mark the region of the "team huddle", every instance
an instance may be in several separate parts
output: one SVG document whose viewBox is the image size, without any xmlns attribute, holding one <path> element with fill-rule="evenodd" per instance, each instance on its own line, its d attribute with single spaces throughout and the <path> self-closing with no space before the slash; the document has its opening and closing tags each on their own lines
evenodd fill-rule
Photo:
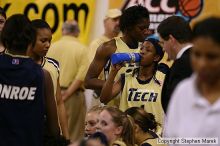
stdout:
<svg viewBox="0 0 220 146">
<path fill-rule="evenodd" d="M 189 143 L 161 143 L 161 138 L 214 138 L 218 140 L 220 136 L 220 129 L 216 122 L 220 117 L 220 28 L 220 18 L 214 17 L 207 18 L 196 23 L 192 28 L 185 19 L 179 16 L 170 16 L 161 22 L 156 31 L 156 36 L 149 29 L 150 19 L 148 10 L 144 6 L 136 5 L 128 8 L 122 12 L 117 9 L 109 9 L 103 21 L 105 30 L 103 35 L 95 40 L 87 47 L 77 39 L 80 33 L 78 23 L 74 20 L 69 20 L 63 23 L 62 30 L 62 37 L 57 41 L 51 44 L 52 36 L 52 31 L 48 23 L 41 19 L 30 20 L 24 14 L 15 14 L 7 18 L 5 12 L 0 7 L 0 52 L 0 146 L 109 146 L 144 146 L 189 145 Z M 86 105 L 86 97 L 84 93 L 85 89 L 92 89 L 93 95 L 89 108 Z M 117 63 L 113 63 L 112 55 L 117 55 Z M 123 62 L 125 55 L 130 55 L 130 60 Z M 135 52 L 140 58 L 135 60 Z M 212 145 L 210 142 L 205 145 Z"/>
</svg>

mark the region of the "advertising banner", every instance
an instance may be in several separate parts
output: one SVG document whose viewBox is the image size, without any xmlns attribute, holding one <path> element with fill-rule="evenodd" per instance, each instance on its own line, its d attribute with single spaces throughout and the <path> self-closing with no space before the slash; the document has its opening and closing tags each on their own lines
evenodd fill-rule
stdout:
<svg viewBox="0 0 220 146">
<path fill-rule="evenodd" d="M 91 28 L 93 16 L 94 14 L 95 0 L 0 0 L 0 6 L 5 10 L 8 17 L 16 13 L 20 13 L 24 14 L 30 18 L 31 20 L 36 19 L 43 19 L 47 21 L 51 27 L 53 32 L 53 41 L 58 39 L 61 35 L 62 25 L 64 21 L 74 19 L 78 21 L 80 28 L 81 33 L 79 37 L 82 42 L 87 43 L 89 37 L 88 36 Z"/>
</svg>

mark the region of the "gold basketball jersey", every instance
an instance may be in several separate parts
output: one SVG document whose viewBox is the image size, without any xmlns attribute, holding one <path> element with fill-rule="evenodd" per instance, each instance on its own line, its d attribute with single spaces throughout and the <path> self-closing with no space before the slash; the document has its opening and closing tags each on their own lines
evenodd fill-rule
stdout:
<svg viewBox="0 0 220 146">
<path fill-rule="evenodd" d="M 128 47 L 126 43 L 120 38 L 122 37 L 115 37 L 114 40 L 115 38 L 116 48 L 117 48 L 115 52 L 116 53 L 139 53 L 140 51 L 140 47 L 136 48 L 137 49 L 132 49 Z M 116 77 L 115 76 L 115 80 L 118 80 L 119 79 L 121 74 L 132 74 L 133 70 L 139 66 L 137 63 L 126 63 L 124 68 L 123 66 L 119 71 Z M 107 79 L 110 71 L 110 67 L 111 65 L 110 60 L 109 60 L 106 65 L 104 69 L 104 72 L 105 80 Z M 119 98 L 117 95 L 117 97 L 108 103 L 108 105 L 113 106 L 117 106 L 118 108 L 119 104 Z"/>
<path fill-rule="evenodd" d="M 159 71 L 157 71 L 155 75 L 150 79 L 146 81 L 142 81 L 138 80 L 135 76 L 129 75 L 125 75 L 124 78 L 124 84 L 121 97 L 120 100 L 120 104 L 119 108 L 123 111 L 131 107 L 141 107 L 145 109 L 145 111 L 146 111 L 155 115 L 156 121 L 163 125 L 164 112 L 161 103 L 161 92 L 163 83 L 165 76 L 166 75 Z"/>
<path fill-rule="evenodd" d="M 45 58 L 44 56 L 43 61 L 41 65 L 43 68 L 49 72 L 52 79 L 54 90 L 54 95 L 56 95 L 57 86 L 57 82 L 59 75 L 59 66 L 57 61 L 53 59 L 46 57 Z"/>
</svg>

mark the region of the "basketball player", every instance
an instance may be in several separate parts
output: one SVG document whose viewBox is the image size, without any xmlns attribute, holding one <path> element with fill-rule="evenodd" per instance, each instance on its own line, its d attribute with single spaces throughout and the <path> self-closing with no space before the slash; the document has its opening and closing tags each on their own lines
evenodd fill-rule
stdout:
<svg viewBox="0 0 220 146">
<path fill-rule="evenodd" d="M 0 96 L 1 94 L 0 103 L 0 145 L 3 146 L 42 146 L 43 142 L 44 116 L 46 111 L 48 129 L 51 136 L 55 137 L 59 137 L 59 130 L 57 114 L 53 91 L 53 86 L 50 75 L 46 70 L 42 70 L 40 66 L 35 63 L 32 59 L 26 56 L 26 52 L 33 46 L 36 34 L 34 29 L 31 27 L 30 20 L 25 16 L 21 14 L 16 14 L 8 18 L 2 31 L 2 42 L 7 51 L 5 54 L 0 55 Z"/>
<path fill-rule="evenodd" d="M 139 107 L 133 107 L 129 108 L 124 112 L 128 115 L 133 118 L 135 131 L 135 142 L 137 145 L 138 146 L 168 146 L 164 144 L 158 144 L 158 140 L 159 138 L 156 134 L 155 132 L 158 126 L 158 124 L 156 120 L 155 121 L 155 116 L 151 113 L 146 112 L 143 108 Z"/>
<path fill-rule="evenodd" d="M 99 122 L 97 125 L 97 130 L 101 132 L 106 135 L 107 140 L 110 146 L 133 146 L 135 145 L 134 140 L 134 126 L 131 118 L 129 117 L 123 112 L 122 111 L 115 107 L 109 106 L 104 106 L 99 116 Z"/>
<path fill-rule="evenodd" d="M 85 79 L 85 86 L 86 88 L 97 89 L 101 90 L 102 87 L 105 81 L 103 80 L 98 79 L 99 74 L 100 74 L 104 67 L 105 75 L 106 80 L 108 75 L 110 64 L 109 59 L 112 54 L 116 52 L 139 52 L 139 42 L 143 42 L 147 35 L 148 35 L 149 19 L 149 15 L 148 11 L 145 7 L 138 5 L 137 6 L 133 6 L 125 10 L 120 18 L 120 25 L 119 23 L 120 28 L 123 33 L 123 37 L 117 37 L 107 42 L 102 45 L 97 49 L 95 57 L 90 65 L 90 66 Z M 129 64 L 126 69 L 125 67 L 122 72 L 126 72 L 124 71 L 127 70 L 127 72 L 131 73 L 131 70 L 128 68 L 134 68 L 134 64 Z"/>
<path fill-rule="evenodd" d="M 86 48 L 77 38 L 80 32 L 78 24 L 75 20 L 68 20 L 63 23 L 62 29 L 62 37 L 58 41 L 53 43 L 49 50 L 47 54 L 48 56 L 57 60 L 60 64 L 60 81 L 62 98 L 64 101 L 65 108 L 67 112 L 68 120 L 68 130 L 70 137 L 71 141 L 76 141 L 84 137 L 85 121 L 86 109 L 84 92 L 83 85 L 83 81 L 89 64 L 85 61 L 88 61 L 87 56 Z"/>
<path fill-rule="evenodd" d="M 153 113 L 156 117 L 156 121 L 163 125 L 163 119 L 164 113 L 161 104 L 161 97 L 162 83 L 165 77 L 165 74 L 157 70 L 158 63 L 163 57 L 164 53 L 161 46 L 159 45 L 159 41 L 150 37 L 149 39 L 146 39 L 141 48 L 140 54 L 141 56 L 140 68 L 135 69 L 133 73 L 128 75 L 122 74 L 121 78 L 116 82 L 114 82 L 115 77 L 122 65 L 113 66 L 108 78 L 103 87 L 100 98 L 101 102 L 107 103 L 118 94 L 121 92 L 120 102 L 119 109 L 124 111 L 130 107 L 142 107 L 148 112 Z"/>
<path fill-rule="evenodd" d="M 53 83 L 54 90 L 54 94 L 56 98 L 58 114 L 60 124 L 63 135 L 67 138 L 69 138 L 68 130 L 67 125 L 67 120 L 66 113 L 63 100 L 62 101 L 61 94 L 59 80 L 59 63 L 55 60 L 51 58 L 45 57 L 46 54 L 50 46 L 52 37 L 52 34 L 50 26 L 44 20 L 40 19 L 36 19 L 31 22 L 31 24 L 36 30 L 36 42 L 34 48 L 29 50 L 28 55 L 32 58 L 33 58 L 36 63 L 40 65 L 46 70 L 50 73 Z"/>
</svg>

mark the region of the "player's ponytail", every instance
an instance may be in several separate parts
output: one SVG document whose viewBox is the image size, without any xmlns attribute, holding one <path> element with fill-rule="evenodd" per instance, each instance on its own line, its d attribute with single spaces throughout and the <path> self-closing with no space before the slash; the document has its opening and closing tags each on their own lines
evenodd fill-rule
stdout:
<svg viewBox="0 0 220 146">
<path fill-rule="evenodd" d="M 132 121 L 133 119 L 117 108 L 115 107 L 114 107 L 107 106 L 102 109 L 105 110 L 109 112 L 112 117 L 112 121 L 116 124 L 114 125 L 120 126 L 122 127 L 122 131 L 120 135 L 120 137 L 127 146 L 133 146 L 135 145 L 134 138 L 134 130 L 133 126 L 134 128 Z"/>
<path fill-rule="evenodd" d="M 123 128 L 121 136 L 123 140 L 126 144 L 128 146 L 133 146 L 135 144 L 134 139 L 134 123 L 132 117 L 131 118 L 128 114 L 128 117 L 125 113 L 122 118 L 122 122 Z"/>
<path fill-rule="evenodd" d="M 132 107 L 128 109 L 124 112 L 129 115 L 133 118 L 133 119 L 136 125 L 137 124 L 142 130 L 142 131 L 146 132 L 153 131 L 155 132 L 157 130 L 157 126 L 161 125 L 155 120 L 155 116 L 151 113 L 147 113 L 143 108 L 137 107 Z"/>
</svg>

